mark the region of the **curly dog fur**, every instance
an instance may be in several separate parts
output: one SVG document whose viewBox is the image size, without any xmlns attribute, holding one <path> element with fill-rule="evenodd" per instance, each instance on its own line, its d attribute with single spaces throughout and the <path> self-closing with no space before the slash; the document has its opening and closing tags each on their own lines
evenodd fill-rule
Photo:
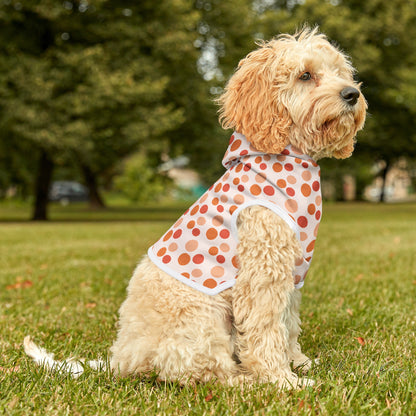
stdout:
<svg viewBox="0 0 416 416">
<path fill-rule="evenodd" d="M 292 372 L 290 364 L 309 369 L 312 363 L 301 351 L 298 341 L 300 331 L 299 306 L 301 294 L 294 287 L 292 272 L 296 260 L 301 254 L 300 245 L 293 232 L 283 220 L 265 207 L 253 206 L 241 211 L 238 220 L 238 244 L 239 274 L 235 286 L 214 296 L 209 296 L 183 284 L 156 267 L 146 256 L 137 268 L 129 285 L 127 298 L 121 307 L 118 337 L 111 349 L 111 368 L 122 376 L 143 373 L 156 369 L 162 380 L 197 381 L 217 380 L 224 383 L 274 382 L 283 387 L 312 384 L 310 380 L 300 378 Z M 325 157 L 346 158 L 352 154 L 356 133 L 363 127 L 367 105 L 361 92 L 352 106 L 340 93 L 349 87 L 358 92 L 360 87 L 353 80 L 354 71 L 347 57 L 328 42 L 324 36 L 315 30 L 305 29 L 294 36 L 284 35 L 265 43 L 242 60 L 219 100 L 221 106 L 220 117 L 224 128 L 232 128 L 248 137 L 253 146 L 262 152 L 279 154 L 290 143 L 316 160 Z"/>
</svg>

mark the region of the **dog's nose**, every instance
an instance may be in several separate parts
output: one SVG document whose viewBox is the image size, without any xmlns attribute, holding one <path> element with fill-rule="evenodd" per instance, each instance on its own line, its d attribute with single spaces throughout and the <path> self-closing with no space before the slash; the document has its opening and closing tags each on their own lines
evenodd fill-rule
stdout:
<svg viewBox="0 0 416 416">
<path fill-rule="evenodd" d="M 344 101 L 350 105 L 353 106 L 356 104 L 358 99 L 360 95 L 360 91 L 355 88 L 351 87 L 347 87 L 343 89 L 342 89 L 340 93 L 341 96 Z"/>
</svg>

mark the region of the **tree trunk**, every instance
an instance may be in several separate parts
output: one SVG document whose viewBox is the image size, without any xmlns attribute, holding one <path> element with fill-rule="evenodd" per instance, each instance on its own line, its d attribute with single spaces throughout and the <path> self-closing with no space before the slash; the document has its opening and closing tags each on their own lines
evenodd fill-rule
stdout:
<svg viewBox="0 0 416 416">
<path fill-rule="evenodd" d="M 47 220 L 48 196 L 51 183 L 54 164 L 53 162 L 45 150 L 42 150 L 40 155 L 38 168 L 36 180 L 35 185 L 35 200 L 33 212 L 32 220 L 41 221 Z"/>
<path fill-rule="evenodd" d="M 388 172 L 390 168 L 390 162 L 391 161 L 387 160 L 385 162 L 385 167 L 383 168 L 382 175 L 382 186 L 380 194 L 379 202 L 385 202 L 386 200 L 386 180 Z"/>
<path fill-rule="evenodd" d="M 95 173 L 85 164 L 81 164 L 81 167 L 86 185 L 89 191 L 89 203 L 92 208 L 96 209 L 100 209 L 105 208 L 105 204 L 100 194 Z"/>
</svg>

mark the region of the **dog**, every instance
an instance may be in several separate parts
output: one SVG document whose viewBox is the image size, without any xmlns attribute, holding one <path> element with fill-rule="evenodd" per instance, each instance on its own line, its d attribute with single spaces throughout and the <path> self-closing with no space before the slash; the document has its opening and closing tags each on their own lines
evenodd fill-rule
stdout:
<svg viewBox="0 0 416 416">
<path fill-rule="evenodd" d="M 353 153 L 356 133 L 364 126 L 367 104 L 354 77 L 354 70 L 348 57 L 332 44 L 316 29 L 305 28 L 293 35 L 281 35 L 261 45 L 241 60 L 219 100 L 221 127 L 234 130 L 223 161 L 226 172 L 151 248 L 137 267 L 129 284 L 127 298 L 121 306 L 117 338 L 111 348 L 110 367 L 118 376 L 141 375 L 156 370 L 160 380 L 178 381 L 182 383 L 214 381 L 230 385 L 257 383 L 273 383 L 282 388 L 313 385 L 313 381 L 297 375 L 291 368 L 301 367 L 305 372 L 311 368 L 312 360 L 302 353 L 298 340 L 301 329 L 299 315 L 300 291 L 311 261 L 322 211 L 318 160 L 325 157 L 346 158 Z M 41 361 L 42 352 L 26 337 L 25 352 Z"/>
</svg>

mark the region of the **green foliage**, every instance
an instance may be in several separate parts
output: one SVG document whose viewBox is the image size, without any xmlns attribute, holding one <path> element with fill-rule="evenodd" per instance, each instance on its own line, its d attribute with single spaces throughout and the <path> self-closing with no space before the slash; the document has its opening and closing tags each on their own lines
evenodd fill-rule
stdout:
<svg viewBox="0 0 416 416">
<path fill-rule="evenodd" d="M 115 188 L 120 191 L 133 202 L 141 202 L 154 201 L 159 199 L 167 194 L 168 190 L 171 186 L 169 179 L 157 173 L 157 170 L 150 165 L 147 157 L 140 153 L 138 153 L 125 160 L 123 172 L 121 175 L 114 177 Z"/>
</svg>

